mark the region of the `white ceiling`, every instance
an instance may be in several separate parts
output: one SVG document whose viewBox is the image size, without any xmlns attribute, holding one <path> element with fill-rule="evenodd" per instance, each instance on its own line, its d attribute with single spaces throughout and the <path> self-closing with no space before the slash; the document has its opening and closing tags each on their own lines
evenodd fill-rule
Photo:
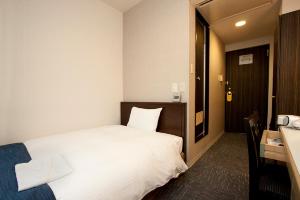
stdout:
<svg viewBox="0 0 300 200">
<path fill-rule="evenodd" d="M 141 1 L 143 0 L 102 0 L 102 1 L 111 6 L 122 12 L 125 12 L 137 4 Z"/>
<path fill-rule="evenodd" d="M 205 5 L 198 8 L 203 17 L 207 20 L 211 27 L 223 41 L 225 44 L 229 44 L 239 42 L 269 35 L 273 35 L 280 8 L 280 0 L 213 0 L 213 1 Z M 235 23 L 240 20 L 245 20 L 248 22 L 245 26 L 238 28 L 235 27 Z"/>
</svg>

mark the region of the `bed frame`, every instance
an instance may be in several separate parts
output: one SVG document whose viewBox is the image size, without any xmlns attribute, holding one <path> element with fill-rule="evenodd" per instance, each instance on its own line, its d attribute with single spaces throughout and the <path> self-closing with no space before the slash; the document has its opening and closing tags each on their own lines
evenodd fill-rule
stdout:
<svg viewBox="0 0 300 200">
<path fill-rule="evenodd" d="M 136 107 L 148 109 L 163 108 L 159 120 L 157 130 L 159 132 L 166 133 L 178 136 L 183 138 L 183 158 L 185 158 L 186 148 L 186 103 L 181 103 L 159 102 L 121 102 L 121 125 L 127 125 L 132 107 Z M 174 180 L 172 180 L 164 186 L 156 189 L 144 197 L 143 200 L 155 200 L 158 195 Z"/>
</svg>

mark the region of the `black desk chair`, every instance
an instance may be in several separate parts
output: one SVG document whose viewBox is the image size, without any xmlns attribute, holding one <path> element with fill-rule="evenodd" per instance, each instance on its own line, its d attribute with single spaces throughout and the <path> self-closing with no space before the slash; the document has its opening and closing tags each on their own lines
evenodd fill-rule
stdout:
<svg viewBox="0 0 300 200">
<path fill-rule="evenodd" d="M 287 169 L 285 166 L 281 166 L 276 164 L 265 164 L 259 154 L 260 143 L 260 139 L 262 134 L 259 129 L 258 118 L 254 116 L 249 117 L 244 119 L 245 129 L 247 133 L 248 152 L 249 158 L 249 200 L 289 200 L 290 198 L 291 185 Z"/>
</svg>

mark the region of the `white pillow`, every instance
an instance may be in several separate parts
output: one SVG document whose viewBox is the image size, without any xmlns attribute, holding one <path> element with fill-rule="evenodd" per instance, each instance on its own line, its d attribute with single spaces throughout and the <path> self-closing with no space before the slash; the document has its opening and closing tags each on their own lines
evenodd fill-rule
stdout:
<svg viewBox="0 0 300 200">
<path fill-rule="evenodd" d="M 162 110 L 162 108 L 152 109 L 145 109 L 141 108 L 133 107 L 130 114 L 130 118 L 128 123 L 127 126 L 147 131 L 156 131 L 160 114 Z"/>
<path fill-rule="evenodd" d="M 51 155 L 53 156 L 38 159 L 34 159 L 27 163 L 23 163 L 15 165 L 15 169 L 18 186 L 18 192 L 25 190 L 45 184 L 54 181 L 63 177 L 71 173 L 72 169 L 65 159 L 59 155 Z"/>
</svg>

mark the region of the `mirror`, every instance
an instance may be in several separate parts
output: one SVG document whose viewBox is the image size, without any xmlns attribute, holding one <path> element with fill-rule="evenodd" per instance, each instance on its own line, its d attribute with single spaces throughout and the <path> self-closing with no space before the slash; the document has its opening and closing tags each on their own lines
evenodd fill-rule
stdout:
<svg viewBox="0 0 300 200">
<path fill-rule="evenodd" d="M 195 51 L 196 55 L 195 86 L 195 143 L 208 134 L 208 102 L 209 76 L 209 26 L 208 24 L 198 11 L 196 11 L 196 47 Z"/>
</svg>

